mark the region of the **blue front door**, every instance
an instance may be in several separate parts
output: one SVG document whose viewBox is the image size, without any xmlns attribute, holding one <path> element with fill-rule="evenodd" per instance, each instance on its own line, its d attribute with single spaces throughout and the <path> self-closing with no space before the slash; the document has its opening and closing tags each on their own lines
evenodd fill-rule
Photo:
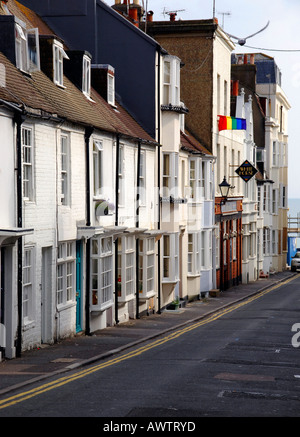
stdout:
<svg viewBox="0 0 300 437">
<path fill-rule="evenodd" d="M 81 302 L 82 298 L 81 294 L 82 288 L 82 262 L 81 264 L 82 256 L 82 246 L 81 241 L 77 241 L 76 244 L 76 332 L 78 332 L 82 331 L 82 306 Z"/>
</svg>

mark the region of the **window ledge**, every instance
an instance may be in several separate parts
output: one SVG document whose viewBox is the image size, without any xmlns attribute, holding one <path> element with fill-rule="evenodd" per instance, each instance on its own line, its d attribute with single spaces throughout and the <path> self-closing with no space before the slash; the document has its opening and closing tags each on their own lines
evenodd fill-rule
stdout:
<svg viewBox="0 0 300 437">
<path fill-rule="evenodd" d="M 139 298 L 140 301 L 145 301 L 155 296 L 156 294 L 156 292 L 154 291 L 152 291 L 150 292 L 145 295 L 140 295 Z"/>
<path fill-rule="evenodd" d="M 179 282 L 181 280 L 178 278 L 176 279 L 163 279 L 162 282 L 164 284 L 175 284 Z"/>
<path fill-rule="evenodd" d="M 118 298 L 118 302 L 119 304 L 123 304 L 128 302 L 134 299 L 135 297 L 134 293 L 133 295 L 132 293 L 131 295 L 124 297 L 119 296 Z"/>
<path fill-rule="evenodd" d="M 56 310 L 58 312 L 60 312 L 66 310 L 75 306 L 76 306 L 76 301 L 70 301 L 70 302 L 63 304 L 61 304 L 57 305 Z"/>
<path fill-rule="evenodd" d="M 91 308 L 91 313 L 94 315 L 98 315 L 108 309 L 112 307 L 113 306 L 113 302 L 111 301 L 104 304 L 98 305 L 92 305 Z"/>
</svg>

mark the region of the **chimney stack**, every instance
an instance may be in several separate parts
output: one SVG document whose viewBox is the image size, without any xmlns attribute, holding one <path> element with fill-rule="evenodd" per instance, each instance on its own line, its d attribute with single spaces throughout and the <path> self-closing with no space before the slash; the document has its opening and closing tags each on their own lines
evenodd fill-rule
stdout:
<svg viewBox="0 0 300 437">
<path fill-rule="evenodd" d="M 111 7 L 119 13 L 129 21 L 137 27 L 139 27 L 139 24 L 144 13 L 144 11 L 140 4 L 140 0 L 133 0 L 133 2 L 130 1 L 132 0 L 115 0 L 115 4 Z"/>
</svg>

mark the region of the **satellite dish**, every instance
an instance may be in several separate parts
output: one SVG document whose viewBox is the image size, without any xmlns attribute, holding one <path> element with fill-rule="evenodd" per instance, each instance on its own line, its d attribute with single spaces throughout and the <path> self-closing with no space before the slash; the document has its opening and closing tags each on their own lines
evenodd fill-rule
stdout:
<svg viewBox="0 0 300 437">
<path fill-rule="evenodd" d="M 261 29 L 253 34 L 250 35 L 244 38 L 240 38 L 230 34 L 226 32 L 228 36 L 237 40 L 238 44 L 242 46 L 245 45 L 247 39 L 252 37 L 265 30 L 268 26 L 270 22 L 268 20 L 268 23 Z"/>
</svg>

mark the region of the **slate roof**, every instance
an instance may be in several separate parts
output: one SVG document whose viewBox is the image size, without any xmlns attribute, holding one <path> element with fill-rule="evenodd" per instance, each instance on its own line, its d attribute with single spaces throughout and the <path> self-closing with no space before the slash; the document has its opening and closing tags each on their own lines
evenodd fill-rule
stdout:
<svg viewBox="0 0 300 437">
<path fill-rule="evenodd" d="M 90 100 L 64 75 L 64 89 L 55 85 L 53 81 L 41 71 L 33 72 L 29 75 L 25 74 L 20 71 L 0 52 L 0 63 L 4 65 L 5 69 L 5 87 L 0 87 L 0 99 L 16 104 L 23 108 L 39 110 L 48 114 L 53 114 L 58 117 L 74 123 L 78 123 L 85 126 L 91 126 L 108 132 L 120 134 L 154 144 L 157 144 L 153 138 L 138 124 L 118 102 L 116 102 L 116 109 L 110 105 L 93 89 L 91 91 L 91 98 Z M 8 0 L 7 5 L 11 13 L 26 23 L 27 28 L 38 27 L 42 34 L 53 34 L 52 30 L 48 27 L 43 25 L 43 21 L 37 15 L 14 0 Z M 5 14 L 0 7 L 0 15 Z M 29 18 L 33 20 L 29 22 Z"/>
<path fill-rule="evenodd" d="M 187 131 L 183 132 L 181 130 L 181 146 L 182 150 L 184 150 L 192 154 L 213 155 L 208 150 Z"/>
</svg>

